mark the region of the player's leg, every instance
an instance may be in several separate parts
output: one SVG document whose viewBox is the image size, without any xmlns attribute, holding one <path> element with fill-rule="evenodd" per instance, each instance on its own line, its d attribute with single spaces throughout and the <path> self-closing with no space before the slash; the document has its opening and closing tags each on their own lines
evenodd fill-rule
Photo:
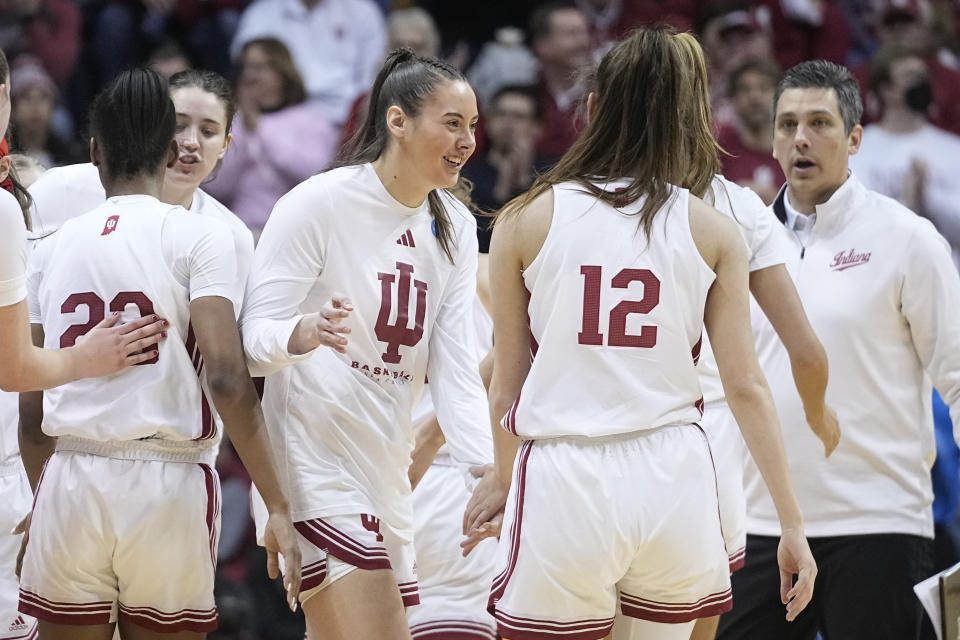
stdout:
<svg viewBox="0 0 960 640">
<path fill-rule="evenodd" d="M 32 494 L 20 458 L 14 457 L 6 462 L 0 461 L 0 640 L 30 640 L 35 637 L 37 624 L 35 619 L 18 611 L 19 587 L 15 570 L 16 559 L 19 552 L 23 535 L 8 535 L 31 510 Z M 0 392 L 0 400 L 7 402 L 12 394 Z"/>
<path fill-rule="evenodd" d="M 119 633 L 121 640 L 203 640 L 207 636 L 206 632 L 181 631 L 177 632 L 159 632 L 142 627 L 121 616 L 118 623 Z"/>
<path fill-rule="evenodd" d="M 715 640 L 716 635 L 719 622 L 719 616 L 710 616 L 712 617 L 698 619 L 690 636 L 690 640 Z"/>
<path fill-rule="evenodd" d="M 38 640 L 111 640 L 114 635 L 115 623 L 92 625 L 69 625 L 53 623 L 45 620 L 38 620 Z"/>
<path fill-rule="evenodd" d="M 920 603 L 913 591 L 913 586 L 933 573 L 933 545 L 930 539 L 904 534 L 874 534 L 836 537 L 817 539 L 822 548 L 817 555 L 818 566 L 829 567 L 823 583 L 823 640 L 915 640 L 920 637 L 921 618 L 924 614 Z"/>
<path fill-rule="evenodd" d="M 303 601 L 302 606 L 307 623 L 307 637 L 328 640 L 353 640 L 361 638 L 388 638 L 402 640 L 410 638 L 403 603 L 395 574 L 391 569 L 364 570 L 356 569 L 349 572 Z M 328 562 L 334 561 L 328 555 Z"/>
</svg>

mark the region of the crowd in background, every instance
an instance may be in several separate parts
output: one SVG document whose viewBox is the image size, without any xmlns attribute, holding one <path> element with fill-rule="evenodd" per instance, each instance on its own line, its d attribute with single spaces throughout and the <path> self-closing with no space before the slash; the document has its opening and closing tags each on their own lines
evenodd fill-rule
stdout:
<svg viewBox="0 0 960 640">
<path fill-rule="evenodd" d="M 960 257 L 960 63 L 957 33 L 960 20 L 959 0 L 581 0 L 549 3 L 530 0 L 487 0 L 475 3 L 385 0 L 0 0 L 0 46 L 11 60 L 12 105 L 10 150 L 27 157 L 21 172 L 87 161 L 85 113 L 96 90 L 126 67 L 148 65 L 167 76 L 189 67 L 212 69 L 232 79 L 238 106 L 231 146 L 212 180 L 202 188 L 228 206 L 257 234 L 277 199 L 302 180 L 329 167 L 364 117 L 368 90 L 386 51 L 404 45 L 423 55 L 442 57 L 466 72 L 480 100 L 481 121 L 476 152 L 463 171 L 474 183 L 473 200 L 482 210 L 493 211 L 530 186 L 536 174 L 558 160 L 578 134 L 594 65 L 612 43 L 636 26 L 664 21 L 699 35 L 710 64 L 712 109 L 726 177 L 753 189 L 769 204 L 783 183 L 782 171 L 772 156 L 772 97 L 782 70 L 804 60 L 820 58 L 847 65 L 860 81 L 865 110 L 863 145 L 850 166 L 866 186 L 896 199 L 934 223 Z M 220 465 L 225 505 L 217 592 L 221 615 L 220 629 L 212 638 L 303 638 L 302 619 L 285 611 L 279 587 L 266 580 L 261 553 L 255 546 L 247 504 L 249 478 L 227 444 Z M 938 522 L 950 524 L 957 514 L 955 498 L 937 512 Z M 940 465 L 950 463 L 956 477 L 956 452 L 947 438 Z M 489 238 L 481 223 L 480 248 L 485 252 Z"/>
</svg>

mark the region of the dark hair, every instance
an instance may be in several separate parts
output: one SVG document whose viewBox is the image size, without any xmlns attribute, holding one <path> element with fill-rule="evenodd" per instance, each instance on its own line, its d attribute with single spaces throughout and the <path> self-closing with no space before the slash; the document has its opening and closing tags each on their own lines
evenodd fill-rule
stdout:
<svg viewBox="0 0 960 640">
<path fill-rule="evenodd" d="M 733 69 L 729 74 L 726 87 L 728 97 L 734 97 L 739 89 L 739 84 L 743 76 L 749 73 L 756 73 L 767 77 L 775 87 L 778 84 L 783 74 L 781 69 L 774 61 L 762 58 L 748 58 Z"/>
<path fill-rule="evenodd" d="M 243 45 L 238 61 L 239 67 L 238 71 L 242 72 L 245 54 L 254 46 L 259 47 L 266 57 L 271 68 L 282 77 L 282 101 L 279 109 L 300 104 L 306 101 L 307 95 L 303 79 L 293 59 L 287 46 L 278 38 L 266 37 L 252 40 Z"/>
<path fill-rule="evenodd" d="M 508 215 L 518 211 L 532 200 L 558 183 L 573 181 L 579 183 L 586 192 L 617 209 L 644 198 L 639 214 L 641 228 L 649 235 L 654 216 L 673 196 L 671 183 L 689 169 L 687 158 L 679 151 L 687 148 L 681 115 L 691 97 L 684 94 L 690 82 L 684 79 L 686 59 L 672 36 L 675 32 L 670 27 L 638 28 L 603 57 L 597 72 L 596 106 L 593 117 L 574 143 L 553 169 L 538 178 L 530 191 L 507 204 L 503 212 Z M 614 193 L 594 183 L 621 178 L 631 179 L 629 185 Z"/>
<path fill-rule="evenodd" d="M 544 109 L 542 102 L 534 87 L 529 85 L 510 84 L 499 88 L 493 95 L 489 102 L 491 108 L 498 102 L 500 98 L 506 95 L 518 95 L 528 99 L 534 104 L 534 116 L 537 121 L 542 120 Z"/>
<path fill-rule="evenodd" d="M 24 222 L 27 229 L 31 229 L 31 220 L 30 211 L 33 201 L 28 191 L 21 183 L 15 167 L 11 164 L 8 176 L 13 188 L 11 192 L 16 199 L 21 208 L 24 218 Z M 10 69 L 8 61 L 4 52 L 0 48 L 0 84 L 8 85 L 7 96 L 8 100 L 12 99 L 9 88 L 10 74 Z M 0 132 L 0 138 L 7 132 Z"/>
<path fill-rule="evenodd" d="M 566 0 L 557 0 L 539 5 L 533 12 L 529 20 L 528 37 L 529 43 L 532 45 L 544 37 L 549 35 L 552 29 L 552 21 L 553 15 L 559 11 L 570 10 L 580 11 L 572 1 Z"/>
<path fill-rule="evenodd" d="M 378 74 L 371 90 L 367 112 L 362 125 L 347 144 L 343 159 L 338 165 L 355 165 L 374 161 L 383 154 L 390 139 L 386 121 L 387 110 L 392 106 L 398 106 L 407 116 L 417 117 L 421 112 L 424 103 L 442 82 L 458 81 L 467 82 L 465 76 L 453 66 L 436 59 L 417 56 L 410 49 L 402 48 L 390 53 Z M 437 239 L 448 258 L 453 262 L 453 233 L 452 226 L 440 193 L 435 189 L 428 194 L 429 209 L 435 221 Z M 472 209 L 469 199 L 470 183 L 461 176 L 456 186 L 448 191 Z"/>
<path fill-rule="evenodd" d="M 104 150 L 107 170 L 114 176 L 122 178 L 131 178 L 143 173 L 155 171 L 162 167 L 170 150 L 174 135 L 176 119 L 167 81 L 155 71 L 140 68 L 124 71 L 97 94 L 90 109 L 90 134 Z"/>
<path fill-rule="evenodd" d="M 832 89 L 836 92 L 840 113 L 843 119 L 846 135 L 850 134 L 856 125 L 860 124 L 863 108 L 858 83 L 846 67 L 824 60 L 812 60 L 799 63 L 787 71 L 777 86 L 774 97 L 773 110 L 775 118 L 780 95 L 787 89 L 802 89 L 809 88 Z"/>
<path fill-rule="evenodd" d="M 170 91 L 185 88 L 197 88 L 216 97 L 223 106 L 225 113 L 225 136 L 230 133 L 233 120 L 237 110 L 237 103 L 229 83 L 223 76 L 211 71 L 192 69 L 188 69 L 174 74 L 169 80 Z"/>
</svg>

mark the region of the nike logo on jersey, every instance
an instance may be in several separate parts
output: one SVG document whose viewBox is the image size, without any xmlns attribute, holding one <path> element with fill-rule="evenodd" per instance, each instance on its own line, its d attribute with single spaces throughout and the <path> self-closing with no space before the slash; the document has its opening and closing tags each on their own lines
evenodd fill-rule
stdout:
<svg viewBox="0 0 960 640">
<path fill-rule="evenodd" d="M 397 240 L 397 244 L 410 247 L 412 248 L 416 246 L 411 232 L 409 229 Z"/>
<path fill-rule="evenodd" d="M 834 256 L 833 262 L 829 265 L 832 270 L 837 271 L 841 271 L 868 263 L 872 254 L 868 252 L 866 253 L 857 253 L 855 249 L 851 249 L 840 252 Z"/>
</svg>

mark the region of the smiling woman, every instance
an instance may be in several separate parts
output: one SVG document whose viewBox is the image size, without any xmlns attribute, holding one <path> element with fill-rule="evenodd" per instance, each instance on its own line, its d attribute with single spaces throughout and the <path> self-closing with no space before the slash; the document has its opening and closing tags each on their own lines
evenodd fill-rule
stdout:
<svg viewBox="0 0 960 640">
<path fill-rule="evenodd" d="M 476 226 L 471 212 L 448 191 L 458 186 L 461 168 L 475 150 L 476 96 L 460 72 L 442 62 L 401 49 L 389 55 L 372 88 L 369 113 L 354 141 L 348 164 L 306 180 L 277 202 L 257 247 L 242 324 L 246 352 L 254 375 L 268 375 L 263 403 L 273 443 L 288 465 L 285 478 L 292 488 L 305 577 L 300 594 L 310 637 L 410 639 L 403 607 L 419 603 L 415 569 L 411 490 L 407 473 L 413 444 L 412 409 L 428 376 L 433 401 L 453 457 L 461 463 L 482 464 L 493 456 L 485 397 L 479 374 L 473 315 L 477 268 Z"/>
</svg>

